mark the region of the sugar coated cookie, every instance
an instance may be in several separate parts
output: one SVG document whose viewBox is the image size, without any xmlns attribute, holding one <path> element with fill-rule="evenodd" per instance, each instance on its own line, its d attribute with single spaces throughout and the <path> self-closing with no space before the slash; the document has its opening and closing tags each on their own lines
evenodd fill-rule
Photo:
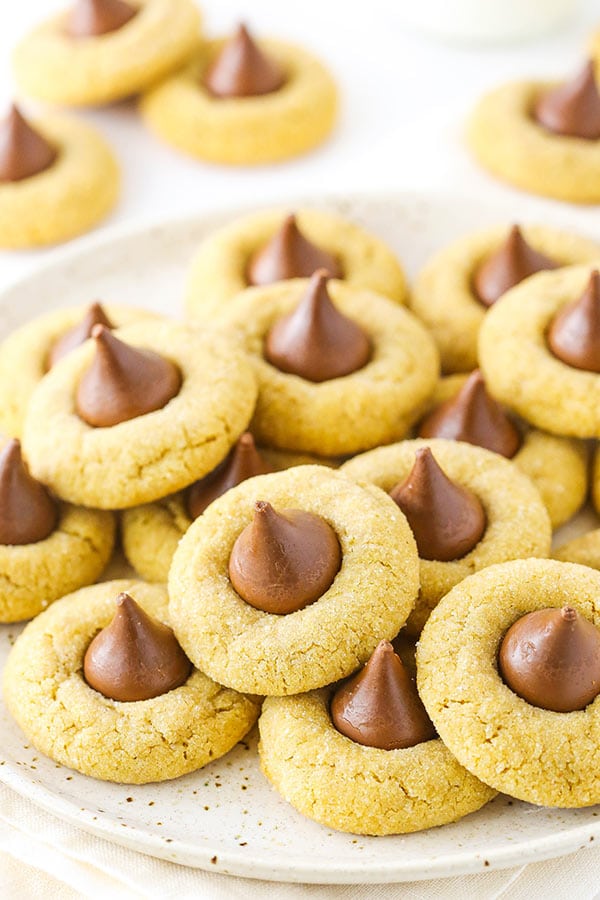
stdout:
<svg viewBox="0 0 600 900">
<path fill-rule="evenodd" d="M 258 702 L 222 687 L 192 667 L 183 684 L 145 700 L 118 701 L 104 695 L 87 683 L 83 668 L 91 642 L 115 615 L 115 598 L 126 591 L 156 623 L 168 623 L 168 599 L 165 587 L 131 580 L 104 582 L 68 595 L 31 623 L 17 640 L 4 670 L 3 693 L 9 710 L 34 746 L 57 762 L 95 778 L 122 783 L 140 784 L 167 780 L 196 770 L 226 753 L 247 733 L 258 716 Z"/>
<path fill-rule="evenodd" d="M 127 0 L 125 5 L 134 15 L 98 24 L 98 17 L 78 8 L 89 4 L 77 0 L 71 13 L 55 16 L 33 29 L 16 47 L 13 57 L 13 68 L 20 90 L 25 94 L 50 103 L 80 106 L 106 104 L 129 96 L 147 88 L 187 61 L 199 45 L 199 12 L 192 0 Z M 106 30 L 94 33 L 94 25 Z"/>
<path fill-rule="evenodd" d="M 232 38 L 233 48 L 229 49 L 223 40 L 205 42 L 189 65 L 146 93 L 141 102 L 141 113 L 148 126 L 169 144 L 192 156 L 213 162 L 240 165 L 275 162 L 306 152 L 322 142 L 332 130 L 337 112 L 337 89 L 331 75 L 321 62 L 304 49 L 281 41 L 260 40 L 260 49 L 243 29 Z M 273 60 L 272 67 L 281 69 L 282 77 L 265 86 L 265 90 L 250 77 L 243 93 L 218 93 L 220 86 L 207 82 L 207 75 L 216 58 L 225 51 L 232 56 L 233 66 L 252 64 L 259 55 L 259 66 L 268 57 L 265 67 Z M 227 64 L 227 75 L 231 73 L 232 65 Z"/>
<path fill-rule="evenodd" d="M 426 624 L 417 649 L 417 676 L 419 692 L 443 742 L 467 769 L 495 789 L 534 804 L 562 807 L 582 807 L 600 803 L 600 787 L 596 775 L 600 762 L 600 698 L 590 699 L 588 689 L 596 677 L 590 667 L 599 663 L 600 655 L 590 645 L 600 642 L 600 573 L 586 567 L 553 560 L 527 559 L 491 566 L 463 581 L 445 596 Z M 520 626 L 516 650 L 503 654 L 504 639 L 517 622 Z M 520 693 L 505 683 L 509 674 Z M 530 647 L 529 653 L 519 651 L 519 642 Z M 504 677 L 499 668 L 499 654 L 504 663 Z M 522 666 L 519 674 L 515 669 L 520 655 Z"/>
<path fill-rule="evenodd" d="M 249 479 L 220 497 L 192 524 L 178 545 L 169 575 L 172 625 L 188 656 L 208 674 L 237 689 L 260 694 L 284 695 L 321 687 L 351 673 L 359 663 L 366 660 L 382 636 L 392 638 L 409 616 L 418 591 L 418 566 L 415 544 L 405 519 L 393 502 L 377 489 L 360 487 L 336 472 L 317 466 L 305 466 Z M 273 511 L 280 517 L 287 509 L 310 513 L 309 522 L 329 525 L 339 542 L 338 572 L 312 601 L 292 612 L 267 612 L 242 599 L 229 578 L 231 556 L 240 534 L 261 515 L 262 533 L 273 530 Z M 284 528 L 285 538 L 258 540 L 257 561 L 269 567 L 272 551 L 279 545 L 292 545 L 281 561 L 282 573 L 298 575 L 300 591 L 308 574 L 297 573 L 290 559 L 306 560 L 306 554 L 296 557 L 294 533 L 277 518 L 275 526 Z M 322 574 L 330 559 L 316 561 L 311 571 Z M 315 547 L 322 548 L 324 539 L 318 536 Z M 300 538 L 304 546 L 303 530 L 299 524 Z M 274 599 L 274 585 L 267 598 Z"/>
</svg>

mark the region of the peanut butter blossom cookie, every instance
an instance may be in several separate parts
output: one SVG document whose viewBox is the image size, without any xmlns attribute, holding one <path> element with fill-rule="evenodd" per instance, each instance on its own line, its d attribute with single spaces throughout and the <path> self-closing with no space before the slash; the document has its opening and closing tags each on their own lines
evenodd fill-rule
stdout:
<svg viewBox="0 0 600 900">
<path fill-rule="evenodd" d="M 439 348 L 443 371 L 447 373 L 468 372 L 478 366 L 477 346 L 478 334 L 487 312 L 507 291 L 537 272 L 578 263 L 590 262 L 600 258 L 600 245 L 578 235 L 545 226 L 529 226 L 521 228 L 515 224 L 512 228 L 500 227 L 468 234 L 436 253 L 417 277 L 410 300 L 411 308 L 430 330 Z"/>
<path fill-rule="evenodd" d="M 419 697 L 413 681 L 389 642 L 380 642 L 364 668 L 339 687 L 288 697 L 267 697 L 259 722 L 261 767 L 283 797 L 305 815 L 329 827 L 354 833 L 378 835 L 412 832 L 455 821 L 481 807 L 496 793 L 479 781 L 458 763 L 439 739 Z"/>
<path fill-rule="evenodd" d="M 169 576 L 170 613 L 175 633 L 188 656 L 207 674 L 235 689 L 259 694 L 286 695 L 321 687 L 348 675 L 369 657 L 381 637 L 393 638 L 409 616 L 418 591 L 418 563 L 415 544 L 406 520 L 395 504 L 381 491 L 371 486 L 361 487 L 325 467 L 305 466 L 249 479 L 215 500 L 187 530 L 175 553 Z"/>
<path fill-rule="evenodd" d="M 590 60 L 572 80 L 559 85 L 535 81 L 513 82 L 502 86 L 483 97 L 472 115 L 468 131 L 468 144 L 479 162 L 497 177 L 527 191 L 571 202 L 592 203 L 600 201 L 600 96 L 594 64 Z"/>
<path fill-rule="evenodd" d="M 0 426 L 5 433 L 20 437 L 29 399 L 34 389 L 49 369 L 64 356 L 90 337 L 94 325 L 103 325 L 111 329 L 129 324 L 140 319 L 155 318 L 152 314 L 140 309 L 112 304 L 104 306 L 95 301 L 86 308 L 64 308 L 39 316 L 11 333 L 0 345 Z"/>
<path fill-rule="evenodd" d="M 143 90 L 187 61 L 199 45 L 199 12 L 192 0 L 73 0 L 72 7 L 44 22 L 28 34 L 17 47 L 13 56 L 14 73 L 20 89 L 24 94 L 53 103 L 80 106 L 103 104 L 124 98 Z"/>
<path fill-rule="evenodd" d="M 238 296 L 222 316 L 223 329 L 235 330 L 252 360 L 259 383 L 259 393 L 251 429 L 260 443 L 278 448 L 328 456 L 350 454 L 400 438 L 420 416 L 438 378 L 438 357 L 434 344 L 425 329 L 408 311 L 369 291 L 359 290 L 335 280 L 329 282 L 326 271 L 320 269 L 309 281 L 297 279 L 249 289 Z"/>
<path fill-rule="evenodd" d="M 149 91 L 142 100 L 141 112 L 148 125 L 167 142 L 195 157 L 219 163 L 252 164 L 279 161 L 302 153 L 321 143 L 333 128 L 337 110 L 337 90 L 331 75 L 318 59 L 297 46 L 273 40 L 255 41 L 243 25 L 228 40 L 208 41 L 202 45 L 188 66 Z"/>
<path fill-rule="evenodd" d="M 572 539 L 558 547 L 553 554 L 554 558 L 562 561 L 576 563 L 596 569 L 600 569 L 600 528 L 598 528 Z"/>
<path fill-rule="evenodd" d="M 351 286 L 372 290 L 403 303 L 407 292 L 405 276 L 393 253 L 381 240 L 341 217 L 318 210 L 302 209 L 295 215 L 285 215 L 280 209 L 254 213 L 237 220 L 217 231 L 202 243 L 192 264 L 188 283 L 186 305 L 187 315 L 194 320 L 215 317 L 226 311 L 229 303 L 236 295 L 249 286 L 266 285 L 283 280 L 309 277 L 320 268 L 326 269 L 331 277 L 343 279 Z"/>
<path fill-rule="evenodd" d="M 597 775 L 600 764 L 600 573 L 583 566 L 551 560 L 527 559 L 492 566 L 468 578 L 446 595 L 425 625 L 417 650 L 417 677 L 419 692 L 438 733 L 448 748 L 467 769 L 495 789 L 532 803 L 557 807 L 582 807 L 600 803 L 600 785 Z"/>
<path fill-rule="evenodd" d="M 551 530 L 548 515 L 537 492 L 529 480 L 513 464 L 494 453 L 465 443 L 435 439 L 408 441 L 377 449 L 356 457 L 342 466 L 342 473 L 362 483 L 370 481 L 386 491 L 404 513 L 415 537 L 420 559 L 420 594 L 408 622 L 408 633 L 418 634 L 432 610 L 450 589 L 469 575 L 494 563 L 519 557 L 546 556 L 550 552 Z"/>
<path fill-rule="evenodd" d="M 106 582 L 70 594 L 27 626 L 11 651 L 4 673 L 4 696 L 9 710 L 34 746 L 59 763 L 96 778 L 123 783 L 139 784 L 170 779 L 196 770 L 229 751 L 252 727 L 260 710 L 257 701 L 222 687 L 192 667 L 169 626 L 166 588 L 129 580 Z"/>
<path fill-rule="evenodd" d="M 441 379 L 432 400 L 432 409 L 418 425 L 419 437 L 432 438 L 437 437 L 468 442 L 480 446 L 509 458 L 531 479 L 538 490 L 550 516 L 552 527 L 556 528 L 572 517 L 584 503 L 588 484 L 586 447 L 583 442 L 550 434 L 530 427 L 524 421 L 515 421 L 487 391 L 481 372 L 476 370 L 468 376 L 455 375 Z"/>
<path fill-rule="evenodd" d="M 0 124 L 0 247 L 15 249 L 32 247 L 64 241 L 88 230 L 107 214 L 115 204 L 119 190 L 120 174 L 113 153 L 97 132 L 89 126 L 73 118 L 46 116 L 29 123 L 14 105 L 8 115 Z"/>
<path fill-rule="evenodd" d="M 56 502 L 44 485 L 33 479 L 22 457 L 19 442 L 11 439 L 0 452 L 0 623 L 6 623 L 31 618 L 64 594 L 95 581 L 108 562 L 114 545 L 115 525 L 112 513 L 79 508 Z"/>
<path fill-rule="evenodd" d="M 207 333 L 200 335 L 180 325 L 163 321 L 148 321 L 113 332 L 101 324 L 93 326 L 91 339 L 58 362 L 38 385 L 31 398 L 24 428 L 24 442 L 32 471 L 62 498 L 96 507 L 118 509 L 157 499 L 185 487 L 212 470 L 224 457 L 240 433 L 245 430 L 255 404 L 256 387 L 251 368 L 238 345 L 226 337 Z"/>
<path fill-rule="evenodd" d="M 600 437 L 600 275 L 588 267 L 578 266 L 554 272 L 538 274 L 535 278 L 513 289 L 488 315 L 481 331 L 479 345 L 481 366 L 489 389 L 495 396 L 533 425 L 557 434 L 580 437 Z"/>
</svg>

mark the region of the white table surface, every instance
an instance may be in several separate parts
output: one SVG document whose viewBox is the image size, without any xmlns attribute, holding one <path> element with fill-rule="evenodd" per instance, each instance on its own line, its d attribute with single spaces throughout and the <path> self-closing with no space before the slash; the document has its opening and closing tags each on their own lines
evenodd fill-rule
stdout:
<svg viewBox="0 0 600 900">
<path fill-rule="evenodd" d="M 106 230 L 116 223 L 139 222 L 231 205 L 284 201 L 290 195 L 305 192 L 415 188 L 464 190 L 486 196 L 514 195 L 516 219 L 520 195 L 495 183 L 473 166 L 460 145 L 460 119 L 483 90 L 507 79 L 528 75 L 558 77 L 578 68 L 591 28 L 600 25 L 600 0 L 582 0 L 578 14 L 559 31 L 530 42 L 483 47 L 445 44 L 403 27 L 398 12 L 402 0 L 287 0 L 204 0 L 204 28 L 214 35 L 228 30 L 242 18 L 257 32 L 296 41 L 317 52 L 330 65 L 341 87 L 343 103 L 339 125 L 333 138 L 322 148 L 301 159 L 282 164 L 249 169 L 233 169 L 195 162 L 164 146 L 145 130 L 131 103 L 96 111 L 76 113 L 96 125 L 116 149 L 123 171 L 123 194 L 117 210 L 101 227 Z M 172 887 L 155 891 L 110 886 L 111 896 L 302 897 L 517 897 L 566 896 L 588 900 L 600 896 L 600 855 L 588 850 L 561 863 L 543 863 L 510 873 L 497 873 L 418 886 L 324 889 L 281 888 L 188 872 L 173 877 Z M 105 896 L 110 884 L 92 871 L 88 857 L 71 851 L 78 835 L 3 789 L 0 793 L 0 894 L 3 898 Z M 51 0 L 0 0 L 0 112 L 13 93 L 9 61 L 10 49 L 26 28 L 65 4 Z M 0 253 L 0 288 L 55 251 Z M 600 209 L 581 209 L 581 226 L 600 234 Z M 148 868 L 148 882 L 159 878 L 151 862 L 139 857 Z M 20 810 L 27 826 L 21 831 L 13 827 Z M 122 848 L 114 849 L 115 858 L 127 865 Z M 539 201 L 541 215 L 550 201 Z"/>
</svg>

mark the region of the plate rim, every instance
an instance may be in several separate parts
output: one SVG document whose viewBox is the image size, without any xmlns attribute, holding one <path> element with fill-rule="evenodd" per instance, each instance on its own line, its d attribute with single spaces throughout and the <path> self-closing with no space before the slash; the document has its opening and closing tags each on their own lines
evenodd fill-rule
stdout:
<svg viewBox="0 0 600 900">
<path fill-rule="evenodd" d="M 12 274 L 0 289 L 0 305 L 5 295 L 25 282 L 39 277 L 50 271 L 65 266 L 78 257 L 124 239 L 135 239 L 143 234 L 163 229 L 193 227 L 212 217 L 235 217 L 280 207 L 296 208 L 304 206 L 326 207 L 333 203 L 388 202 L 394 205 L 433 198 L 465 204 L 481 205 L 486 202 L 474 188 L 463 190 L 442 188 L 428 189 L 381 188 L 356 190 L 327 189 L 319 192 L 301 192 L 280 198 L 274 197 L 265 202 L 243 201 L 239 204 L 210 207 L 199 212 L 186 212 L 177 214 L 136 217 L 124 222 L 113 223 L 93 232 L 75 238 L 64 245 L 56 245 L 42 249 L 45 254 L 40 260 L 32 260 L 27 272 Z M 524 194 L 519 197 L 519 220 L 531 215 L 548 215 L 559 222 L 558 227 L 575 227 L 583 235 L 600 242 L 600 235 L 592 234 L 588 223 L 577 221 L 582 210 L 555 201 Z M 515 198 L 508 196 L 496 196 L 486 201 L 502 215 L 501 207 L 514 212 Z"/>
<path fill-rule="evenodd" d="M 0 781 L 50 814 L 105 840 L 178 864 L 209 871 L 256 879 L 294 883 L 330 884 L 397 883 L 502 869 L 521 864 L 555 858 L 589 846 L 600 837 L 600 820 L 535 838 L 529 837 L 487 853 L 462 849 L 430 858 L 425 871 L 422 863 L 387 861 L 359 861 L 353 866 L 329 858 L 326 871 L 316 869 L 306 857 L 286 855 L 282 864 L 274 852 L 259 851 L 244 859 L 242 853 L 218 849 L 216 855 L 203 847 L 177 839 L 169 841 L 131 824 L 120 832 L 112 819 L 92 821 L 90 811 L 83 809 L 8 765 L 0 767 Z M 36 279 L 60 270 L 79 258 L 124 240 L 136 240 L 155 231 L 199 226 L 211 218 L 231 218 L 268 208 L 330 205 L 334 203 L 388 203 L 399 208 L 404 204 L 415 206 L 419 202 L 473 203 L 480 206 L 487 201 L 474 191 L 446 190 L 384 190 L 342 191 L 338 189 L 320 193 L 302 192 L 284 198 L 272 198 L 266 203 L 243 202 L 239 204 L 211 207 L 196 213 L 139 218 L 111 225 L 100 231 L 77 239 L 62 247 L 52 248 L 45 257 L 32 263 L 26 272 L 10 277 L 0 291 L 0 307 L 11 292 Z M 576 210 L 557 205 L 552 210 L 549 220 L 576 228 L 592 237 L 586 223 L 578 223 Z M 524 196 L 519 204 L 519 219 L 550 213 L 546 201 Z M 514 208 L 514 198 L 494 198 L 488 203 L 500 217 Z"/>
<path fill-rule="evenodd" d="M 96 836 L 127 848 L 180 865 L 211 872 L 274 882 L 321 884 L 401 883 L 493 871 L 555 858 L 593 846 L 596 839 L 600 838 L 600 815 L 597 824 L 583 824 L 569 831 L 527 839 L 489 853 L 466 851 L 456 854 L 445 853 L 431 859 L 425 872 L 421 863 L 383 861 L 361 862 L 352 868 L 347 862 L 338 865 L 330 858 L 327 871 L 316 870 L 304 856 L 287 857 L 279 864 L 276 852 L 259 852 L 245 860 L 236 851 L 218 850 L 214 853 L 202 847 L 176 839 L 166 840 L 129 824 L 122 833 L 113 821 L 88 820 L 89 810 L 76 809 L 75 804 L 56 795 L 42 785 L 2 766 L 0 770 L 0 781 L 50 814 Z"/>
</svg>

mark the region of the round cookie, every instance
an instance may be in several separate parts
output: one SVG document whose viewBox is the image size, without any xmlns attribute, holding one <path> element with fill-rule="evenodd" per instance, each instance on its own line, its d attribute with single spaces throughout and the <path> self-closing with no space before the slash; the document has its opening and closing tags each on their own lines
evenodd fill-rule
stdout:
<svg viewBox="0 0 600 900">
<path fill-rule="evenodd" d="M 184 494 L 179 492 L 158 501 L 124 510 L 121 515 L 121 540 L 126 558 L 140 576 L 150 582 L 166 582 L 173 557 L 180 539 L 190 526 L 192 521 L 185 504 Z"/>
<path fill-rule="evenodd" d="M 436 253 L 420 272 L 415 282 L 409 303 L 410 307 L 431 331 L 440 353 L 444 373 L 468 372 L 477 367 L 477 338 L 488 309 L 477 297 L 473 288 L 473 278 L 483 261 L 496 251 L 505 240 L 508 230 L 505 225 L 465 235 Z M 535 225 L 522 227 L 523 237 L 533 249 L 555 261 L 561 266 L 589 262 L 600 259 L 600 245 L 584 237 L 547 226 Z"/>
<path fill-rule="evenodd" d="M 524 422 L 518 422 L 522 435 L 522 443 L 511 461 L 530 478 L 539 492 L 549 514 L 552 528 L 556 529 L 573 517 L 585 501 L 588 487 L 588 452 L 585 444 L 575 439 L 562 437 L 530 427 Z M 431 399 L 429 412 L 439 405 L 455 396 L 466 381 L 467 375 L 457 374 L 441 378 Z"/>
<path fill-rule="evenodd" d="M 352 833 L 376 835 L 409 833 L 455 821 L 480 808 L 494 796 L 495 792 L 467 772 L 450 753 L 438 738 L 404 749 L 384 750 L 356 743 L 338 732 L 332 723 L 329 711 L 330 690 L 322 690 L 290 697 L 270 697 L 265 700 L 259 722 L 260 738 L 259 752 L 263 772 L 288 802 L 302 813 L 328 827 Z"/>
<path fill-rule="evenodd" d="M 415 607 L 408 620 L 407 631 L 411 634 L 418 634 L 434 608 L 449 590 L 474 572 L 498 562 L 521 557 L 546 556 L 550 552 L 551 532 L 549 518 L 538 493 L 529 480 L 510 462 L 497 454 L 469 444 L 439 439 L 426 440 L 411 440 L 376 449 L 356 457 L 343 465 L 340 472 L 360 483 L 373 483 L 387 492 L 409 475 L 414 464 L 416 449 L 430 447 L 438 464 L 450 479 L 472 491 L 483 505 L 487 522 L 483 536 L 473 549 L 460 559 L 445 561 L 420 559 L 420 593 Z"/>
<path fill-rule="evenodd" d="M 56 341 L 83 318 L 85 311 L 84 307 L 61 308 L 35 318 L 11 333 L 0 345 L 0 427 L 6 434 L 17 437 L 21 434 L 26 410 L 31 394 L 46 373 L 49 354 Z M 115 304 L 105 304 L 103 308 L 111 322 L 120 327 L 144 318 L 156 318 L 155 314 L 136 308 Z"/>
<path fill-rule="evenodd" d="M 336 308 L 360 326 L 371 342 L 372 354 L 366 365 L 346 376 L 316 383 L 279 370 L 263 357 L 265 337 L 276 321 L 293 310 L 304 296 L 309 282 L 304 279 L 292 279 L 266 286 L 247 289 L 230 304 L 220 321 L 225 329 L 235 329 L 253 362 L 259 385 L 259 394 L 251 428 L 259 443 L 283 449 L 330 456 L 351 454 L 401 438 L 420 416 L 438 378 L 438 357 L 434 343 L 420 322 L 405 309 L 374 293 L 337 281 L 330 281 L 327 288 Z"/>
<path fill-rule="evenodd" d="M 583 294 L 590 279 L 591 266 L 574 266 L 551 272 L 541 272 L 509 291 L 488 313 L 481 330 L 479 340 L 480 365 L 490 392 L 532 425 L 555 434 L 585 438 L 600 436 L 600 375 L 567 365 L 551 353 L 546 342 L 546 334 L 551 322 L 560 310 Z"/>
<path fill-rule="evenodd" d="M 3 685 L 5 702 L 17 722 L 37 749 L 61 764 L 95 778 L 122 783 L 141 784 L 175 778 L 198 769 L 229 751 L 251 728 L 259 712 L 258 702 L 222 687 L 195 669 L 182 686 L 148 700 L 121 702 L 109 699 L 89 686 L 83 677 L 83 660 L 87 647 L 98 631 L 109 623 L 115 610 L 115 597 L 121 592 L 130 592 L 146 612 L 168 624 L 168 597 L 165 587 L 126 579 L 98 584 L 65 597 L 31 623 L 17 640 L 5 667 Z"/>
<path fill-rule="evenodd" d="M 116 203 L 120 185 L 119 168 L 111 149 L 95 129 L 73 118 L 53 116 L 45 116 L 32 122 L 35 128 L 57 151 L 57 158 L 50 167 L 32 176 L 19 181 L 0 183 L 0 247 L 11 249 L 35 247 L 67 240 L 88 230 L 107 214 Z"/>
<path fill-rule="evenodd" d="M 534 428 L 526 428 L 522 444 L 512 461 L 535 485 L 549 514 L 552 528 L 556 529 L 574 516 L 584 503 L 588 488 L 588 451 L 584 443 L 571 438 L 562 437 Z"/>
<path fill-rule="evenodd" d="M 498 178 L 528 192 L 576 203 L 595 203 L 600 201 L 600 184 L 598 178 L 600 167 L 600 139 L 591 140 L 553 133 L 537 122 L 531 113 L 539 97 L 558 85 L 552 83 L 533 81 L 520 81 L 506 84 L 488 93 L 480 100 L 469 121 L 467 132 L 467 143 L 480 164 Z"/>
<path fill-rule="evenodd" d="M 140 576 L 149 582 L 166 582 L 174 553 L 181 538 L 193 521 L 188 511 L 185 500 L 185 494 L 179 492 L 155 502 L 125 510 L 121 514 L 121 538 L 124 552 L 129 562 Z M 259 448 L 261 456 L 276 470 L 288 468 L 296 465 L 325 464 L 319 460 L 305 456 Z"/>
<path fill-rule="evenodd" d="M 312 465 L 249 479 L 221 496 L 192 524 L 178 545 L 169 574 L 170 614 L 177 637 L 188 656 L 208 674 L 235 689 L 265 695 L 292 694 L 321 687 L 347 675 L 368 658 L 380 639 L 394 637 L 409 615 L 418 591 L 418 565 L 415 542 L 404 517 L 394 503 L 375 487 L 360 487 L 332 470 Z M 227 576 L 230 553 L 239 534 L 251 520 L 255 501 L 269 500 L 275 508 L 302 509 L 324 518 L 336 532 L 342 552 L 342 565 L 330 588 L 309 606 L 285 615 L 266 613 L 249 605 L 235 592 Z"/>
<path fill-rule="evenodd" d="M 244 216 L 216 231 L 202 243 L 192 263 L 187 285 L 186 310 L 188 318 L 202 320 L 219 315 L 236 295 L 249 286 L 247 271 L 252 256 L 273 237 L 281 226 L 287 214 L 284 209 L 272 209 Z M 395 256 L 383 241 L 351 222 L 337 215 L 316 209 L 300 209 L 296 214 L 300 231 L 312 242 L 332 254 L 339 262 L 345 280 L 350 286 L 374 291 L 400 303 L 405 302 L 407 293 L 406 280 L 402 269 Z"/>
<path fill-rule="evenodd" d="M 188 66 L 149 90 L 142 99 L 140 109 L 145 123 L 165 141 L 191 156 L 212 162 L 236 165 L 260 164 L 279 161 L 304 153 L 322 142 L 332 130 L 336 118 L 338 102 L 336 85 L 328 71 L 320 61 L 307 51 L 295 45 L 273 40 L 261 40 L 260 45 L 268 56 L 276 61 L 285 73 L 285 83 L 278 89 L 258 96 L 216 97 L 203 85 L 203 76 L 224 45 L 225 40 L 212 40 L 202 44 Z"/>
<path fill-rule="evenodd" d="M 596 511 L 600 510 L 600 452 L 596 446 L 593 457 L 591 480 L 591 491 L 593 503 Z"/>
<path fill-rule="evenodd" d="M 442 740 L 462 764 L 491 787 L 527 802 L 554 807 L 581 807 L 600 803 L 600 785 L 596 775 L 600 765 L 600 697 L 578 712 L 559 713 L 533 706 L 513 692 L 500 677 L 497 661 L 499 646 L 508 628 L 522 616 L 535 610 L 569 605 L 594 624 L 600 626 L 600 573 L 585 567 L 552 560 L 527 559 L 495 565 L 468 578 L 447 594 L 432 614 L 421 635 L 417 651 L 417 676 L 419 693 Z"/>
<path fill-rule="evenodd" d="M 59 508 L 59 517 L 55 528 L 47 538 L 33 543 L 18 545 L 0 545 L 0 623 L 20 621 L 36 616 L 49 605 L 65 594 L 92 583 L 98 579 L 110 559 L 115 539 L 115 521 L 111 512 L 88 509 L 61 504 Z"/>
<path fill-rule="evenodd" d="M 561 545 L 553 554 L 554 558 L 561 561 L 575 563 L 587 566 L 594 569 L 600 569 L 600 528 L 597 528 L 567 542 Z"/>
<path fill-rule="evenodd" d="M 188 60 L 198 45 L 200 17 L 198 10 L 192 0 L 127 0 L 130 6 L 139 8 L 133 18 L 120 28 L 105 34 L 80 38 L 70 37 L 66 32 L 66 14 L 55 16 L 33 29 L 17 46 L 13 55 L 14 75 L 21 91 L 25 94 L 50 103 L 83 106 L 104 104 L 125 98 L 146 88 Z"/>
<path fill-rule="evenodd" d="M 63 499 L 101 508 L 119 509 L 151 501 L 183 488 L 215 467 L 247 425 L 254 406 L 256 389 L 251 367 L 240 348 L 228 338 L 212 333 L 199 334 L 181 325 L 165 321 L 149 321 L 129 326 L 112 333 L 132 346 L 149 349 L 173 361 L 182 373 L 182 384 L 178 394 L 162 408 L 109 427 L 92 427 L 80 418 L 75 409 L 76 385 L 92 360 L 95 349 L 91 340 L 58 362 L 42 380 L 32 395 L 24 427 L 23 440 L 32 473 Z"/>
</svg>

